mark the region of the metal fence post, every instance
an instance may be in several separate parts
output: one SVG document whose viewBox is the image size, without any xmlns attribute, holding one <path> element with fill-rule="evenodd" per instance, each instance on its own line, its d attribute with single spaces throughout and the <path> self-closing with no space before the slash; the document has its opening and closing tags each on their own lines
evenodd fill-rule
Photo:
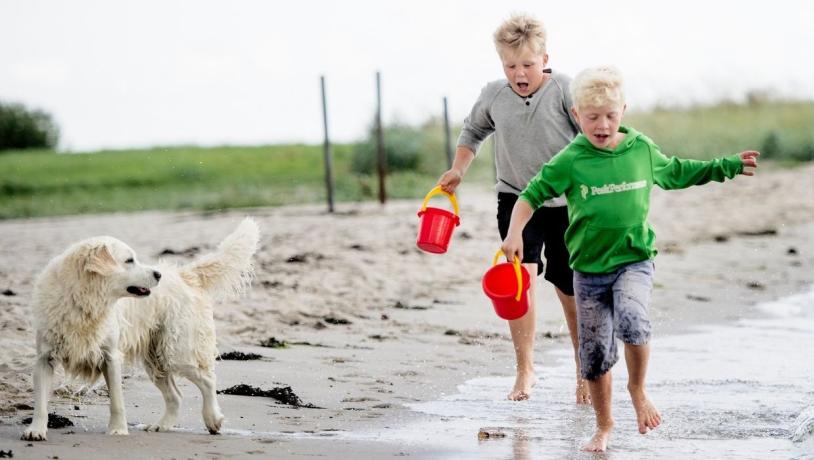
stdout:
<svg viewBox="0 0 814 460">
<path fill-rule="evenodd" d="M 327 190 L 328 210 L 329 213 L 333 213 L 334 209 L 334 187 L 332 169 L 332 160 L 331 147 L 329 135 L 325 81 L 325 76 L 320 76 L 322 99 L 324 134 L 324 153 L 325 181 Z"/>
</svg>

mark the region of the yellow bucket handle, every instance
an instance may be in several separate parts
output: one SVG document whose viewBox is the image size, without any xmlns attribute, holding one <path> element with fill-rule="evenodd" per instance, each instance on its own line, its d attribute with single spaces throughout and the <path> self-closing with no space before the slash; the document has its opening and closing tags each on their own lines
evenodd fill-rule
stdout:
<svg viewBox="0 0 814 460">
<path fill-rule="evenodd" d="M 517 278 L 518 290 L 515 298 L 516 302 L 520 300 L 522 293 L 522 276 L 520 266 L 520 261 L 519 259 L 515 254 L 513 262 L 514 270 Z M 495 266 L 498 260 L 501 255 L 505 255 L 502 249 L 498 249 L 498 250 L 493 259 L 493 266 Z"/>
<path fill-rule="evenodd" d="M 426 211 L 427 205 L 429 201 L 433 196 L 441 194 L 446 195 L 452 204 L 455 216 L 459 216 L 459 208 L 457 200 L 454 194 L 449 193 L 443 190 L 439 185 L 430 190 L 425 197 L 420 211 Z"/>
</svg>

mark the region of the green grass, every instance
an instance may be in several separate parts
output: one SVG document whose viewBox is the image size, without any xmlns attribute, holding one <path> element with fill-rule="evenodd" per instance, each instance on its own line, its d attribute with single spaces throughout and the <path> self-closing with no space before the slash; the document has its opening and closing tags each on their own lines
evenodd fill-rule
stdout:
<svg viewBox="0 0 814 460">
<path fill-rule="evenodd" d="M 125 151 L 112 151 L 78 154 L 35 154 L 31 152 L 13 152 L 0 155 L 0 218 L 9 218 L 88 213 L 122 212 L 155 209 L 219 210 L 228 208 L 326 202 L 327 193 L 325 184 L 322 146 L 298 145 L 255 147 L 220 147 L 214 148 L 180 147 Z M 361 176 L 350 173 L 351 145 L 334 145 L 333 150 L 335 201 L 340 202 L 378 199 L 378 179 L 374 176 Z M 389 175 L 386 181 L 388 196 L 394 198 L 409 198 L 423 196 L 435 183 L 437 176 L 407 172 Z M 439 155 L 438 176 L 443 170 L 446 161 Z"/>
<path fill-rule="evenodd" d="M 148 209 L 215 209 L 238 206 L 277 205 L 289 202 L 308 202 L 316 199 L 324 180 L 321 174 L 321 149 L 312 146 L 290 145 L 292 146 L 202 148 L 186 147 L 143 150 L 54 155 L 35 155 L 19 152 L 0 155 L 0 218 L 94 212 L 129 211 Z M 347 156 L 347 148 L 336 147 L 337 157 Z"/>
<path fill-rule="evenodd" d="M 0 219 L 86 213 L 126 212 L 153 209 L 183 209 L 209 211 L 240 207 L 273 206 L 288 204 L 326 203 L 322 145 L 277 145 L 250 147 L 179 147 L 72 154 L 24 151 L 0 152 Z M 666 154 L 704 159 L 749 149 L 761 149 L 770 144 L 774 146 L 773 157 L 785 161 L 814 153 L 814 103 L 767 103 L 755 106 L 723 105 L 682 110 L 659 110 L 649 113 L 629 113 L 623 122 L 650 136 Z M 378 177 L 352 174 L 350 168 L 354 146 L 346 144 L 333 146 L 335 199 L 338 203 L 378 199 Z M 386 184 L 389 198 L 422 198 L 446 168 L 444 152 L 426 152 L 421 172 L 401 172 L 388 175 Z M 467 182 L 489 184 L 494 181 L 491 141 L 486 141 L 484 150 L 474 162 L 466 178 Z M 773 136 L 772 144 L 766 141 Z"/>
<path fill-rule="evenodd" d="M 747 106 L 731 104 L 722 104 L 710 107 L 697 107 L 683 110 L 663 109 L 645 113 L 628 112 L 623 123 L 644 133 L 658 144 L 665 154 L 693 158 L 706 159 L 746 150 L 765 150 L 767 140 L 773 132 L 779 144 L 777 151 L 764 156 L 780 159 L 792 157 L 801 152 L 803 156 L 814 144 L 814 102 L 771 102 Z"/>
</svg>

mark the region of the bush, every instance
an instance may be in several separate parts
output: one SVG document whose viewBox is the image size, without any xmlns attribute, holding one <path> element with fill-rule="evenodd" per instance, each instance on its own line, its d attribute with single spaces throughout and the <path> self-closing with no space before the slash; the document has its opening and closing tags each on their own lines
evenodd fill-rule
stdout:
<svg viewBox="0 0 814 460">
<path fill-rule="evenodd" d="M 814 143 L 809 142 L 798 145 L 796 148 L 791 149 L 790 154 L 791 159 L 798 161 L 802 161 L 806 162 L 810 161 L 814 161 Z"/>
<path fill-rule="evenodd" d="M 384 139 L 384 150 L 386 158 L 388 172 L 392 172 L 408 170 L 417 170 L 420 163 L 422 133 L 417 128 L 400 124 L 385 127 L 383 135 Z M 374 124 L 369 130 L 367 138 L 356 146 L 352 159 L 351 168 L 354 172 L 361 174 L 371 174 L 377 171 L 378 158 L 376 129 Z"/>
<path fill-rule="evenodd" d="M 18 149 L 44 148 L 51 149 L 57 145 L 59 136 L 59 129 L 50 115 L 42 111 L 28 109 L 21 104 L 0 103 L 0 151 Z"/>
<path fill-rule="evenodd" d="M 443 147 L 443 131 L 439 120 L 431 119 L 420 126 L 412 126 L 398 122 L 384 128 L 384 147 L 388 173 L 405 171 L 420 172 L 432 174 L 439 174 L 446 169 L 445 151 Z M 371 174 L 377 172 L 377 144 L 375 124 L 369 130 L 367 138 L 354 148 L 351 166 L 352 171 L 359 174 Z"/>
<path fill-rule="evenodd" d="M 774 131 L 772 131 L 765 136 L 760 148 L 761 158 L 767 159 L 789 160 L 803 162 L 814 161 L 814 142 L 807 140 L 789 141 L 787 138 L 785 143 L 781 141 L 781 137 Z"/>
<path fill-rule="evenodd" d="M 760 148 L 761 156 L 765 159 L 771 159 L 779 157 L 781 153 L 781 149 L 779 135 L 775 131 L 771 131 L 764 139 Z"/>
</svg>

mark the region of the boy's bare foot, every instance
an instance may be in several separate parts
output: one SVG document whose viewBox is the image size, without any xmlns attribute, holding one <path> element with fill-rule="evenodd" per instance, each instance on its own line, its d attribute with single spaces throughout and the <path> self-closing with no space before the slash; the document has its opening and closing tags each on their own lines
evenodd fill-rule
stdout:
<svg viewBox="0 0 814 460">
<path fill-rule="evenodd" d="M 591 398 L 587 382 L 584 378 L 579 377 L 577 378 L 576 395 L 576 404 L 591 404 Z"/>
<path fill-rule="evenodd" d="M 612 427 L 607 428 L 598 428 L 592 439 L 582 447 L 582 451 L 593 452 L 604 452 L 607 450 L 607 446 L 611 431 Z"/>
<path fill-rule="evenodd" d="M 508 394 L 507 399 L 514 401 L 521 401 L 529 399 L 532 387 L 537 383 L 537 379 L 533 373 L 525 372 L 518 372 L 513 390 Z"/>
<path fill-rule="evenodd" d="M 640 434 L 645 434 L 659 426 L 661 422 L 661 416 L 659 411 L 647 397 L 643 391 L 639 394 L 631 393 L 632 402 L 637 416 L 638 427 Z"/>
</svg>

